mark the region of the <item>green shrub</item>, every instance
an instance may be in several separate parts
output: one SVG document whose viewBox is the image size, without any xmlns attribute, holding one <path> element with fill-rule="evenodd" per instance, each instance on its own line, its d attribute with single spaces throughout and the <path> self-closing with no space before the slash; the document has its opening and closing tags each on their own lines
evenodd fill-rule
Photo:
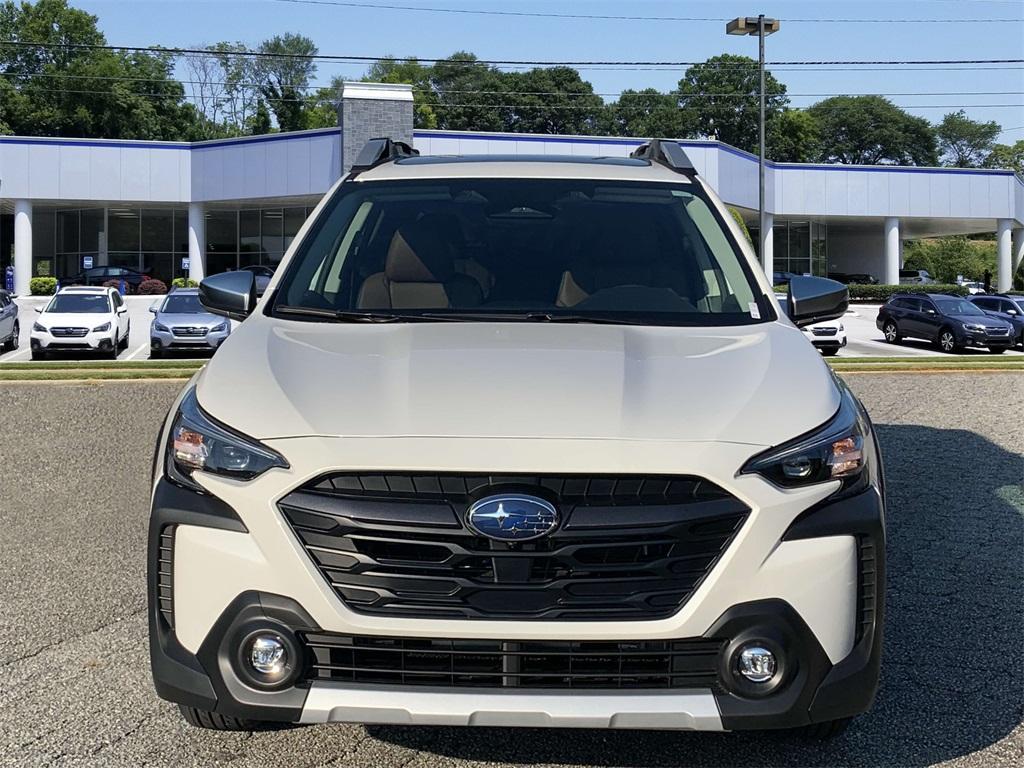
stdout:
<svg viewBox="0 0 1024 768">
<path fill-rule="evenodd" d="M 30 291 L 31 295 L 51 295 L 55 293 L 57 288 L 57 279 L 53 277 L 35 277 L 30 279 Z"/>
<path fill-rule="evenodd" d="M 179 277 L 173 279 L 171 284 L 173 288 L 193 288 L 198 286 L 198 282 L 188 278 Z"/>
<path fill-rule="evenodd" d="M 848 286 L 851 300 L 884 303 L 894 294 L 905 293 L 915 293 L 922 294 L 929 293 L 962 296 L 970 295 L 968 289 L 960 284 L 934 284 L 892 285 L 875 285 L 853 284 Z"/>
<path fill-rule="evenodd" d="M 141 282 L 138 287 L 136 292 L 141 295 L 162 295 L 168 292 L 167 286 L 164 282 L 157 279 L 146 279 Z"/>
<path fill-rule="evenodd" d="M 996 247 L 994 241 L 984 241 L 972 240 L 962 236 L 954 236 L 908 242 L 905 247 L 904 256 L 904 268 L 909 269 L 926 269 L 936 280 L 952 283 L 961 275 L 967 280 L 981 281 L 986 271 L 996 275 Z"/>
</svg>

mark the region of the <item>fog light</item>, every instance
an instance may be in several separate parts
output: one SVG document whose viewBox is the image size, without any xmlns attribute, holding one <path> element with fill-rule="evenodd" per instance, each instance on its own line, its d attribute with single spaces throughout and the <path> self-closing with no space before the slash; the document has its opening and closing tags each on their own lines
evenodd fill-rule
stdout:
<svg viewBox="0 0 1024 768">
<path fill-rule="evenodd" d="M 758 645 L 751 645 L 742 649 L 738 657 L 738 672 L 747 680 L 754 683 L 766 683 L 774 677 L 777 669 L 777 664 L 775 656 L 770 650 Z"/>
<path fill-rule="evenodd" d="M 254 670 L 266 678 L 275 679 L 282 677 L 287 670 L 288 656 L 286 647 L 279 637 L 267 634 L 260 634 L 251 643 L 248 656 L 249 663 Z"/>
</svg>

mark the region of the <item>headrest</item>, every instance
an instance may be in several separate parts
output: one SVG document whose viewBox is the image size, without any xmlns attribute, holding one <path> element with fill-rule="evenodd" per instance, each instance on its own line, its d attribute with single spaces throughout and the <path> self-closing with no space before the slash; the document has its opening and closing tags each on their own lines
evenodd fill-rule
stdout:
<svg viewBox="0 0 1024 768">
<path fill-rule="evenodd" d="M 435 228 L 421 221 L 404 226 L 396 230 L 391 240 L 385 261 L 385 274 L 389 280 L 397 282 L 444 282 L 450 279 L 454 273 L 454 254 L 449 244 L 444 241 Z"/>
</svg>

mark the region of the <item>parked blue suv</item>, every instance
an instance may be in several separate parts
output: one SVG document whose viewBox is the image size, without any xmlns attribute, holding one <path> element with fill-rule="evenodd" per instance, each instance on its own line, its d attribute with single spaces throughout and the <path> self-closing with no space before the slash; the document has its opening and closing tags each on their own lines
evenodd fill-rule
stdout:
<svg viewBox="0 0 1024 768">
<path fill-rule="evenodd" d="M 1014 342 L 1013 331 L 1009 323 L 989 315 L 966 298 L 937 294 L 896 294 L 880 308 L 876 323 L 889 343 L 897 344 L 907 337 L 933 342 L 944 352 L 960 352 L 966 347 L 987 347 L 992 353 L 999 354 L 1010 348 Z"/>
<path fill-rule="evenodd" d="M 1014 343 L 1024 347 L 1024 296 L 1000 295 L 977 295 L 969 297 L 970 301 L 981 309 L 987 314 L 1010 324 L 1014 330 Z"/>
</svg>

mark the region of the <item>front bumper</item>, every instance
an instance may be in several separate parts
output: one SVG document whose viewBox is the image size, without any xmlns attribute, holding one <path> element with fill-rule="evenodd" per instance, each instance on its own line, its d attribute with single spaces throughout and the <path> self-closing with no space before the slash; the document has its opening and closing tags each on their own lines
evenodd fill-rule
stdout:
<svg viewBox="0 0 1024 768">
<path fill-rule="evenodd" d="M 76 350 L 101 350 L 108 351 L 114 348 L 115 331 L 111 330 L 100 332 L 90 331 L 83 336 L 55 336 L 50 333 L 33 330 L 30 335 L 30 348 L 38 350 L 59 350 L 63 349 Z"/>
<path fill-rule="evenodd" d="M 162 331 L 151 326 L 150 337 L 150 348 L 159 351 L 165 351 L 181 349 L 203 350 L 210 351 L 216 350 L 220 345 L 230 334 L 230 329 L 224 331 L 210 332 L 202 336 L 182 336 L 176 335 L 171 331 Z"/>
<path fill-rule="evenodd" d="M 875 489 L 838 502 L 817 501 L 781 526 L 764 558 L 750 563 L 725 560 L 674 619 L 650 622 L 517 622 L 396 620 L 354 615 L 336 601 L 326 611 L 310 582 L 320 586 L 315 574 L 293 566 L 286 571 L 260 565 L 260 548 L 249 541 L 266 520 L 239 516 L 234 506 L 212 494 L 197 494 L 160 479 L 155 485 L 150 533 L 149 619 L 152 668 L 158 694 L 165 699 L 241 718 L 302 723 L 340 722 L 726 730 L 793 727 L 858 714 L 872 705 L 879 674 L 884 583 L 884 531 L 882 499 Z M 254 627 L 270 628 L 299 638 L 306 668 L 313 663 L 301 637 L 312 632 L 418 637 L 585 638 L 597 640 L 648 638 L 720 638 L 725 649 L 717 681 L 703 687 L 668 690 L 540 690 L 371 685 L 312 679 L 302 670 L 295 684 L 278 691 L 255 690 L 237 670 L 237 641 Z M 768 696 L 751 695 L 732 680 L 725 658 L 748 638 L 770 636 L 790 662 L 782 684 Z M 723 605 L 716 595 L 730 576 L 756 583 L 745 591 L 730 583 L 726 594 L 736 602 Z M 171 573 L 162 572 L 161 534 L 172 531 Z M 728 555 L 751 545 L 736 541 Z M 270 524 L 284 533 L 276 514 Z M 865 552 L 875 553 L 865 569 Z"/>
</svg>

